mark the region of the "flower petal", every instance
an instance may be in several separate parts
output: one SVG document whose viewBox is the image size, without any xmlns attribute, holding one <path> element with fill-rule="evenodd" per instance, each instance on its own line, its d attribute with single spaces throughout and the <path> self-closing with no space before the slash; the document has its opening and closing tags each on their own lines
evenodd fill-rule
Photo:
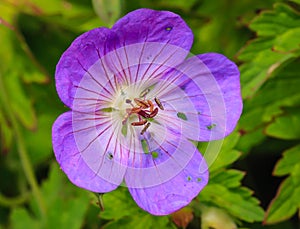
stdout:
<svg viewBox="0 0 300 229">
<path fill-rule="evenodd" d="M 81 116 L 86 120 L 76 121 L 79 117 L 71 112 L 66 112 L 57 118 L 52 129 L 52 139 L 55 156 L 62 169 L 73 183 L 78 186 L 91 191 L 101 193 L 112 191 L 122 182 L 125 172 L 125 167 L 120 162 L 119 153 L 115 151 L 116 157 L 112 158 L 109 156 L 100 151 L 104 147 L 95 149 L 99 144 L 99 140 L 92 142 L 88 139 L 95 135 L 95 129 L 97 129 L 97 121 L 90 120 L 85 116 Z M 112 148 L 118 150 L 115 146 L 109 146 L 107 152 L 114 152 L 109 150 Z M 91 125 L 96 126 L 96 128 L 86 128 Z M 82 150 L 83 145 L 87 150 L 85 151 Z M 101 140 L 106 144 L 105 140 Z M 110 154 L 114 157 L 114 153 Z"/>
<path fill-rule="evenodd" d="M 99 74 L 95 76 L 88 71 L 91 66 L 104 55 L 110 51 L 114 48 L 117 41 L 116 35 L 110 30 L 106 28 L 96 28 L 81 35 L 74 40 L 68 49 L 64 52 L 59 61 L 56 67 L 55 77 L 56 81 L 56 87 L 58 94 L 60 98 L 68 107 L 73 108 L 73 100 L 77 89 L 82 79 L 85 75 L 89 76 L 93 82 L 93 84 L 98 86 L 103 91 L 109 92 L 107 91 L 111 89 L 109 86 L 111 85 L 106 85 L 100 82 L 102 80 L 108 81 L 105 74 Z"/>
<path fill-rule="evenodd" d="M 144 42 L 142 43 L 137 43 L 123 46 L 109 53 L 103 57 L 103 61 L 107 66 L 107 67 L 112 73 L 109 75 L 117 76 L 118 84 L 122 87 L 134 87 L 134 91 L 141 91 L 154 85 L 165 72 L 175 67 L 184 61 L 189 52 L 179 46 L 176 46 L 168 43 L 148 42 Z M 96 73 L 100 71 L 92 71 Z"/>
<path fill-rule="evenodd" d="M 221 54 L 210 53 L 192 57 L 186 60 L 174 70 L 170 71 L 164 78 L 164 82 L 172 81 L 173 84 L 165 84 L 160 91 L 158 96 L 163 100 L 168 102 L 171 106 L 177 108 L 165 113 L 164 120 L 178 120 L 178 111 L 186 115 L 185 122 L 181 125 L 187 127 L 192 125 L 199 126 L 199 133 L 195 134 L 195 131 L 184 131 L 185 136 L 190 139 L 200 141 L 209 141 L 223 138 L 232 132 L 236 125 L 242 111 L 242 103 L 240 87 L 239 71 L 236 65 Z M 184 110 L 184 104 L 193 102 L 193 108 L 189 107 Z M 197 124 L 194 120 L 198 119 Z M 183 96 L 183 91 L 185 95 Z"/>
<path fill-rule="evenodd" d="M 180 47 L 189 51 L 193 42 L 193 34 L 191 30 L 180 16 L 171 12 L 167 11 L 159 11 L 148 9 L 139 9 L 129 13 L 122 18 L 118 20 L 112 28 L 118 35 L 123 46 L 136 43 L 149 42 L 167 43 L 173 45 Z"/>
<path fill-rule="evenodd" d="M 164 176 L 169 173 L 168 169 L 173 170 L 173 168 L 169 166 L 160 167 L 158 164 L 160 156 L 151 160 L 149 158 L 144 160 L 140 170 L 127 172 L 125 176 L 125 180 L 131 194 L 136 203 L 143 209 L 154 215 L 166 215 L 178 210 L 187 205 L 195 198 L 208 182 L 208 170 L 204 159 L 195 147 L 189 142 L 185 142 L 186 150 L 193 150 L 190 152 L 191 156 L 187 165 L 182 170 L 175 174 L 169 179 L 165 180 Z M 158 176 L 159 178 L 156 182 L 157 186 L 145 187 L 132 187 L 131 184 L 136 185 L 136 180 L 139 179 L 140 184 L 147 183 L 146 179 L 157 179 Z M 147 168 L 157 172 L 157 176 L 153 177 L 149 176 L 142 176 L 147 175 L 147 171 L 141 171 Z M 184 151 L 180 153 L 184 155 Z M 144 155 L 146 158 L 148 155 Z M 170 157 L 169 160 L 173 160 Z"/>
</svg>

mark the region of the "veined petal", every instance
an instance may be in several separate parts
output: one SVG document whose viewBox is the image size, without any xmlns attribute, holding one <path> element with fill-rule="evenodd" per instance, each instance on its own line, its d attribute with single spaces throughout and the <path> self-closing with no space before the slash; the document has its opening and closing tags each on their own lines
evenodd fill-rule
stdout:
<svg viewBox="0 0 300 229">
<path fill-rule="evenodd" d="M 117 76 L 119 80 L 119 85 L 124 86 L 136 86 L 135 90 L 138 90 L 149 87 L 155 83 L 163 74 L 183 62 L 188 54 L 188 50 L 182 48 L 178 46 L 167 43 L 151 42 L 144 42 L 142 43 L 137 43 L 123 46 L 111 52 L 104 56 L 103 61 L 112 73 L 111 75 Z"/>
<path fill-rule="evenodd" d="M 90 78 L 94 86 L 94 88 L 84 88 L 81 90 L 91 91 L 99 97 L 99 93 L 93 89 L 97 87 L 107 94 L 109 94 L 109 90 L 112 90 L 111 85 L 107 84 L 108 80 L 112 77 L 106 75 L 104 69 L 96 75 L 93 73 L 89 72 L 89 68 L 94 65 L 96 61 L 100 59 L 104 55 L 115 48 L 117 41 L 116 35 L 110 29 L 104 28 L 96 28 L 81 35 L 73 41 L 69 48 L 62 55 L 56 67 L 55 78 L 57 91 L 60 98 L 69 108 L 74 108 L 73 103 L 74 97 L 76 92 L 83 77 Z M 103 79 L 106 84 L 102 83 Z"/>
<path fill-rule="evenodd" d="M 122 46 L 138 43 L 145 42 L 151 42 L 166 43 L 180 47 L 187 50 L 190 50 L 193 40 L 193 34 L 191 30 L 180 16 L 171 12 L 167 11 L 159 11 L 148 9 L 139 9 L 129 13 L 117 21 L 113 27 L 112 30 L 116 32 L 121 42 Z"/>
<path fill-rule="evenodd" d="M 172 107 L 183 107 L 180 109 L 174 109 L 173 112 L 166 113 L 165 119 L 171 119 L 176 120 L 179 112 L 186 114 L 185 122 L 184 126 L 196 125 L 195 119 L 199 127 L 199 134 L 194 134 L 195 131 L 185 132 L 187 138 L 199 141 L 209 141 L 223 138 L 232 132 L 242 112 L 242 103 L 240 87 L 239 71 L 236 65 L 221 54 L 210 53 L 192 57 L 188 59 L 167 74 L 164 79 L 167 83 L 170 79 L 173 84 L 164 84 L 161 88 L 159 96 L 163 100 L 167 101 Z M 192 109 L 184 106 L 188 101 L 193 103 Z M 187 117 L 189 113 L 191 118 Z M 178 86 L 171 86 L 174 84 Z M 185 95 L 181 96 L 183 92 Z"/>
<path fill-rule="evenodd" d="M 61 168 L 75 185 L 94 192 L 102 193 L 112 191 L 122 182 L 126 168 L 122 163 L 126 164 L 126 160 L 121 156 L 119 144 L 114 144 L 111 135 L 101 135 L 107 127 L 109 125 L 100 125 L 101 120 L 96 120 L 84 114 L 75 114 L 71 112 L 66 112 L 57 118 L 52 129 L 52 139 L 55 156 Z M 108 150 L 104 152 L 103 148 Z M 109 141 L 112 141 L 110 145 Z"/>
<path fill-rule="evenodd" d="M 140 171 L 136 170 L 135 172 L 127 172 L 125 176 L 126 183 L 133 198 L 138 205 L 143 209 L 154 215 L 167 215 L 189 204 L 198 194 L 208 182 L 208 170 L 204 159 L 195 147 L 192 147 L 192 143 L 185 142 L 186 150 L 192 150 L 189 152 L 191 156 L 187 165 L 169 179 L 163 182 L 158 182 L 164 180 L 165 173 L 168 173 L 168 169 L 172 169 L 172 167 L 159 167 L 159 157 L 151 160 L 148 155 L 144 155 L 143 167 L 140 168 Z M 147 187 L 131 187 L 131 182 L 136 183 L 135 179 L 139 179 L 141 183 L 148 183 L 142 180 L 149 179 L 157 179 L 157 176 L 161 178 L 157 182 L 157 186 Z M 143 177 L 142 175 L 146 175 L 146 172 L 140 173 L 142 169 L 151 168 L 152 170 L 156 170 L 157 175 L 156 177 L 147 176 Z M 169 160 L 173 160 L 171 157 Z"/>
</svg>

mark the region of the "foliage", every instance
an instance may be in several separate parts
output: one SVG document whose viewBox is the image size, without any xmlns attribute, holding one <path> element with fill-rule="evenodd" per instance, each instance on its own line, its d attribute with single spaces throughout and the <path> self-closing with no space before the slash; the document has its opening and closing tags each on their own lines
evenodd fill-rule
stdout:
<svg viewBox="0 0 300 229">
<path fill-rule="evenodd" d="M 139 228 L 175 228 L 186 225 L 190 228 L 225 228 L 225 224 L 234 227 L 263 228 L 261 223 L 274 225 L 267 228 L 294 228 L 296 213 L 300 211 L 300 144 L 300 89 L 299 67 L 300 63 L 300 0 L 286 1 L 233 0 L 227 1 L 192 0 L 188 1 L 176 0 L 136 0 L 126 1 L 114 0 L 110 1 L 100 0 L 87 1 L 81 0 L 53 0 L 49 1 L 29 0 L 14 1 L 4 0 L 0 3 L 0 57 L 0 228 Z M 142 7 L 171 10 L 181 15 L 191 27 L 195 35 L 193 53 L 216 52 L 223 53 L 238 62 L 241 71 L 242 93 L 244 100 L 244 111 L 236 131 L 223 140 L 206 143 L 197 143 L 200 150 L 206 158 L 210 166 L 210 180 L 208 185 L 188 207 L 171 216 L 152 216 L 139 209 L 130 196 L 126 188 L 121 187 L 114 191 L 103 196 L 105 210 L 101 212 L 96 203 L 97 199 L 94 195 L 72 185 L 58 167 L 53 157 L 51 141 L 51 126 L 56 117 L 66 109 L 56 96 L 53 77 L 56 64 L 60 56 L 74 38 L 84 31 L 101 26 L 111 26 L 117 18 L 132 10 Z M 257 162 L 255 167 L 251 167 L 250 158 L 270 160 L 275 171 L 267 171 Z M 268 180 L 264 180 L 262 188 L 258 186 L 259 175 L 267 175 L 268 179 L 278 181 L 276 186 L 271 187 L 272 193 L 263 193 L 269 189 Z M 213 216 L 213 221 L 207 218 Z"/>
</svg>

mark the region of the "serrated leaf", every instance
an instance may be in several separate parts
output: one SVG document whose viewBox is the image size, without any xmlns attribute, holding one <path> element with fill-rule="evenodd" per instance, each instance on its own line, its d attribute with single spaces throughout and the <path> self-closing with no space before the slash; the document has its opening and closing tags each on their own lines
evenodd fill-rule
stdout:
<svg viewBox="0 0 300 229">
<path fill-rule="evenodd" d="M 198 197 L 200 201 L 205 201 L 210 202 L 220 207 L 227 210 L 231 215 L 239 219 L 249 222 L 260 221 L 263 219 L 264 213 L 263 209 L 258 205 L 257 201 L 253 200 L 255 198 L 251 196 L 245 197 L 247 196 L 239 194 L 239 188 L 232 189 L 228 189 L 228 188 L 219 184 L 209 184 L 203 190 Z"/>
<path fill-rule="evenodd" d="M 200 142 L 197 146 L 199 150 L 204 156 L 209 166 L 210 171 L 212 172 L 221 168 L 223 168 L 237 160 L 241 153 L 233 149 L 239 140 L 240 134 L 236 132 L 234 132 L 228 136 L 224 139 L 208 142 Z"/>
<path fill-rule="evenodd" d="M 250 25 L 250 28 L 257 32 L 258 36 L 275 36 L 283 33 L 291 28 L 298 27 L 299 27 L 300 23 L 299 13 L 296 11 L 291 7 L 286 4 L 280 3 L 278 3 L 274 5 L 274 10 L 270 11 L 266 11 L 261 14 L 255 19 L 253 21 Z"/>
<path fill-rule="evenodd" d="M 212 173 L 211 175 L 210 182 L 213 183 L 217 184 L 221 184 L 227 187 L 228 188 L 233 188 L 238 187 L 241 185 L 241 181 L 243 178 L 245 174 L 244 172 L 238 170 L 230 169 L 228 170 L 221 170 L 216 173 Z"/>
<path fill-rule="evenodd" d="M 242 84 L 244 85 L 242 93 L 244 98 L 251 98 L 270 77 L 273 77 L 275 71 L 283 64 L 293 58 L 299 56 L 299 53 L 294 53 L 289 51 L 295 51 L 299 49 L 299 43 L 297 37 L 292 37 L 299 33 L 300 24 L 299 13 L 289 6 L 282 3 L 274 5 L 274 10 L 264 12 L 254 19 L 250 26 L 256 32 L 259 37 L 250 43 L 244 48 L 239 56 L 239 59 L 246 62 L 240 67 Z M 288 40 L 292 38 L 291 42 Z"/>
<path fill-rule="evenodd" d="M 293 52 L 297 51 L 300 47 L 300 43 L 298 38 L 300 37 L 300 29 L 299 27 L 297 28 L 291 29 L 277 37 L 275 41 L 274 48 L 275 51 L 286 52 Z"/>
<path fill-rule="evenodd" d="M 294 147 L 285 151 L 283 154 L 283 158 L 278 161 L 274 170 L 273 174 L 277 176 L 281 176 L 286 175 L 292 173 L 296 166 L 299 165 L 300 165 L 300 145 L 298 145 Z"/>
<path fill-rule="evenodd" d="M 232 164 L 234 162 L 241 156 L 241 152 L 236 150 L 232 150 L 234 149 L 228 151 L 224 150 L 221 150 L 217 157 L 213 163 L 209 168 L 210 171 L 212 172 L 220 169 Z"/>
<path fill-rule="evenodd" d="M 237 149 L 242 151 L 243 152 L 248 152 L 252 149 L 251 148 L 263 142 L 266 138 L 266 137 L 263 132 L 263 128 L 261 127 L 262 128 L 257 128 L 256 130 L 249 132 L 244 132 L 242 128 L 241 132 L 243 132 L 243 133 L 236 147 Z"/>
<path fill-rule="evenodd" d="M 275 197 L 268 208 L 264 221 L 267 224 L 273 224 L 285 220 L 289 218 L 296 213 L 299 208 L 300 204 L 300 168 L 300 164 L 297 164 L 294 168 L 291 176 L 289 177 L 281 184 Z"/>
<path fill-rule="evenodd" d="M 283 139 L 299 139 L 300 137 L 300 109 L 298 108 L 288 108 L 290 109 L 286 109 L 284 115 L 277 117 L 274 122 L 267 126 L 266 130 L 265 131 L 267 135 Z"/>
<path fill-rule="evenodd" d="M 299 63 L 300 65 L 299 59 L 297 59 L 282 67 L 281 67 L 274 78 L 268 80 L 256 94 L 251 99 L 244 101 L 244 112 L 239 122 L 239 130 L 242 135 L 238 144 L 237 149 L 247 152 L 254 146 L 261 142 L 266 137 L 265 126 L 273 123 L 279 115 L 283 115 L 284 111 L 281 107 L 298 107 L 300 104 L 300 90 L 299 92 L 300 79 L 298 76 Z"/>
</svg>

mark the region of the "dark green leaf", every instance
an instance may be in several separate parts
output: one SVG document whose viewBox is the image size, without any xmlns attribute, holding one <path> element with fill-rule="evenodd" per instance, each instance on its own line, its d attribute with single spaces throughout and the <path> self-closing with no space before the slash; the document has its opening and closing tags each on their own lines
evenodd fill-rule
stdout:
<svg viewBox="0 0 300 229">
<path fill-rule="evenodd" d="M 284 115 L 277 117 L 274 122 L 267 126 L 266 130 L 266 134 L 270 136 L 279 138 L 284 139 L 299 139 L 300 137 L 300 109 L 298 108 L 288 108 L 290 109 L 286 109 Z"/>
<path fill-rule="evenodd" d="M 297 38 L 296 38 L 299 31 L 300 24 L 299 13 L 286 4 L 280 3 L 275 5 L 274 10 L 270 11 L 266 11 L 261 14 L 250 24 L 250 28 L 254 30 L 259 37 L 247 46 L 245 48 L 240 55 L 239 59 L 247 62 L 240 67 L 242 77 L 241 79 L 244 86 L 243 89 L 243 97 L 246 98 L 252 97 L 267 80 L 273 76 L 274 71 L 280 67 L 284 63 L 292 58 L 299 56 L 299 53 L 292 53 L 299 49 L 299 43 Z"/>
<path fill-rule="evenodd" d="M 283 153 L 283 157 L 277 164 L 274 170 L 274 175 L 281 176 L 286 175 L 292 173 L 296 166 L 300 165 L 300 145 L 298 145 L 288 150 Z"/>
<path fill-rule="evenodd" d="M 231 189 L 228 188 L 219 184 L 210 184 L 200 193 L 199 198 L 200 201 L 205 201 L 210 202 L 222 208 L 227 210 L 231 215 L 248 222 L 260 221 L 263 219 L 264 213 L 263 209 L 258 206 L 258 201 L 254 200 L 253 201 L 254 197 L 250 196 L 245 196 L 244 188 L 241 194 L 239 188 Z"/>
<path fill-rule="evenodd" d="M 280 186 L 278 190 L 277 194 L 271 203 L 266 213 L 265 220 L 264 220 L 266 224 L 273 224 L 285 220 L 289 218 L 296 213 L 299 208 L 300 198 L 300 164 L 297 164 L 294 168 L 291 176 L 286 179 Z"/>
</svg>

